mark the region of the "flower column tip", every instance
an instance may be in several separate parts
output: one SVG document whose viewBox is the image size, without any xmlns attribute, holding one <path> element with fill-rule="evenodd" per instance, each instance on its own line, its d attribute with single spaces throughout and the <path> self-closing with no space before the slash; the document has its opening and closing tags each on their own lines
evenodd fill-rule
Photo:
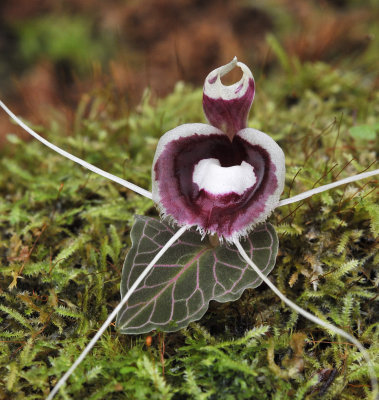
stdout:
<svg viewBox="0 0 379 400">
<path fill-rule="evenodd" d="M 254 98 L 255 88 L 255 84 L 253 76 L 249 68 L 235 58 L 231 62 L 210 72 L 205 80 L 203 90 L 203 107 L 205 115 L 210 124 L 220 129 L 227 134 L 231 141 L 235 134 L 240 130 L 245 128 L 247 123 L 247 118 Z M 242 71 L 243 75 L 239 81 L 231 85 L 224 85 L 221 80 L 222 77 L 234 69 L 235 67 L 239 67 Z"/>
</svg>

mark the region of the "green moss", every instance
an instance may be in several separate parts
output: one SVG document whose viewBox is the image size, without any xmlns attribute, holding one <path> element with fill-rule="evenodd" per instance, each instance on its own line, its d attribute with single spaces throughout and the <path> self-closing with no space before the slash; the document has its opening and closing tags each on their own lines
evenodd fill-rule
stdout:
<svg viewBox="0 0 379 400">
<path fill-rule="evenodd" d="M 0 350 L 0 399 L 41 399 L 68 368 L 118 302 L 121 267 L 130 242 L 129 234 L 134 214 L 158 215 L 150 201 L 87 171 L 52 152 L 35 141 L 25 142 L 9 135 L 10 144 L 1 151 L 0 202 Z M 346 399 L 368 398 L 369 383 L 367 367 L 357 348 L 292 313 L 264 285 L 246 293 L 235 303 L 213 304 L 202 320 L 179 332 L 165 335 L 154 331 L 151 348 L 145 345 L 145 336 L 121 336 L 111 326 L 91 353 L 78 368 L 63 391 L 61 398 L 111 399 L 301 399 L 305 398 Z M 300 203 L 277 209 L 271 219 L 280 234 L 280 254 L 271 277 L 288 297 L 304 308 L 354 334 L 365 346 L 373 359 L 379 357 L 376 307 L 378 276 L 374 269 L 376 252 L 375 235 L 378 231 L 378 212 L 375 203 L 374 180 L 366 180 L 327 192 Z M 287 168 L 286 188 L 283 198 L 364 170 L 375 161 L 374 142 L 348 133 L 353 125 L 373 125 L 379 112 L 379 97 L 374 90 L 375 82 L 357 71 L 338 70 L 323 63 L 296 65 L 296 72 L 288 70 L 257 81 L 257 95 L 249 125 L 273 135 L 285 151 Z M 108 94 L 98 96 L 89 104 L 87 96 L 79 106 L 74 136 L 63 137 L 56 123 L 41 133 L 55 143 L 105 170 L 148 188 L 150 184 L 150 169 L 157 140 L 163 133 L 181 123 L 203 121 L 200 90 L 178 84 L 173 94 L 153 105 L 147 95 L 138 109 L 125 116 Z"/>
</svg>

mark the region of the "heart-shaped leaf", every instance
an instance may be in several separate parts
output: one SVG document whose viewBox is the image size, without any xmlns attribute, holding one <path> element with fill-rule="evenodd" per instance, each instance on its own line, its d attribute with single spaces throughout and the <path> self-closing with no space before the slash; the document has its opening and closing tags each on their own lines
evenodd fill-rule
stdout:
<svg viewBox="0 0 379 400">
<path fill-rule="evenodd" d="M 168 332 L 176 331 L 201 318 L 207 310 L 210 300 L 226 302 L 238 299 L 245 289 L 258 287 L 262 282 L 250 267 L 243 261 L 235 247 L 226 243 L 220 244 L 212 244 L 213 240 L 206 238 L 202 241 L 200 233 L 193 229 L 184 233 L 161 258 L 146 277 L 117 316 L 117 326 L 121 333 L 130 334 L 140 334 L 156 329 Z M 153 218 L 142 216 L 136 216 L 136 221 L 131 231 L 132 245 L 124 264 L 121 283 L 121 297 L 125 295 L 133 283 L 157 253 L 176 231 L 170 225 Z M 268 223 L 259 225 L 242 243 L 243 247 L 259 268 L 268 276 L 274 266 L 278 248 L 278 240 L 274 227 Z"/>
</svg>

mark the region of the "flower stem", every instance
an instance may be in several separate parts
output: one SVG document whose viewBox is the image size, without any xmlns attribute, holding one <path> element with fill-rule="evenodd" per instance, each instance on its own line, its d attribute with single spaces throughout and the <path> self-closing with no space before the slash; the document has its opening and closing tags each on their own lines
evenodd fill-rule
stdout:
<svg viewBox="0 0 379 400">
<path fill-rule="evenodd" d="M 139 276 L 122 299 L 121 301 L 108 317 L 96 334 L 91 340 L 74 363 L 58 382 L 45 400 L 51 400 L 77 367 L 83 360 L 90 351 L 109 325 L 114 319 L 136 289 L 161 257 L 171 246 L 187 229 L 187 227 L 181 227 L 162 248 L 156 255 L 150 263 Z"/>
<path fill-rule="evenodd" d="M 0 102 L 0 107 L 20 126 L 27 132 L 38 140 L 46 146 L 63 156 L 81 165 L 86 168 L 95 173 L 111 180 L 137 193 L 150 199 L 152 199 L 152 193 L 132 183 L 107 172 L 73 155 L 53 144 L 48 141 L 39 135 L 24 123 L 12 112 L 9 109 L 1 100 Z"/>
<path fill-rule="evenodd" d="M 378 392 L 378 383 L 371 359 L 368 353 L 360 342 L 354 337 L 343 330 L 331 324 L 320 319 L 319 318 L 303 309 L 290 300 L 283 294 L 279 290 L 261 271 L 248 256 L 238 240 L 235 240 L 234 242 L 243 259 L 252 267 L 255 272 L 269 287 L 278 297 L 292 309 L 312 322 L 321 326 L 328 330 L 345 338 L 355 345 L 359 350 L 367 362 L 369 372 L 373 391 L 373 400 L 377 400 Z"/>
<path fill-rule="evenodd" d="M 356 181 L 364 179 L 369 177 L 374 176 L 379 174 L 379 169 L 372 171 L 366 172 L 359 174 L 325 185 L 318 187 L 289 198 L 279 201 L 278 207 L 279 207 L 300 201 L 319 193 L 332 189 L 336 187 Z"/>
</svg>

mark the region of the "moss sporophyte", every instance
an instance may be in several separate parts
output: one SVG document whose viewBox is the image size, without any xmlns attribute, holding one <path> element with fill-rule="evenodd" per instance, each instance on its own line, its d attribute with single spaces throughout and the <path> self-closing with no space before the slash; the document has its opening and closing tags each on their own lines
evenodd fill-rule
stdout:
<svg viewBox="0 0 379 400">
<path fill-rule="evenodd" d="M 265 282 L 278 297 L 296 312 L 326 329 L 345 338 L 358 347 L 366 361 L 370 372 L 373 398 L 378 394 L 377 381 L 370 357 L 360 342 L 353 336 L 301 308 L 285 297 L 267 277 L 274 267 L 278 248 L 278 239 L 273 226 L 265 220 L 278 207 L 297 202 L 332 188 L 379 174 L 379 170 L 370 171 L 325 185 L 284 200 L 280 200 L 285 181 L 285 155 L 275 141 L 266 134 L 246 126 L 248 114 L 254 98 L 255 84 L 251 70 L 235 58 L 231 62 L 212 71 L 205 80 L 203 91 L 203 109 L 209 124 L 192 123 L 179 126 L 165 133 L 159 141 L 152 166 L 152 192 L 102 170 L 63 150 L 44 139 L 23 123 L 0 101 L 0 106 L 25 130 L 51 149 L 88 169 L 154 201 L 161 214 L 161 220 L 138 215 L 131 232 L 132 246 L 124 263 L 121 285 L 121 301 L 101 327 L 78 358 L 50 392 L 47 399 L 52 399 L 111 323 L 117 316 L 117 327 L 121 333 L 134 334 L 149 332 L 155 329 L 170 332 L 183 328 L 204 315 L 211 300 L 225 302 L 238 299 L 246 288 L 254 288 Z M 242 78 L 235 84 L 225 87 L 220 78 L 236 67 L 242 69 Z"/>
</svg>

